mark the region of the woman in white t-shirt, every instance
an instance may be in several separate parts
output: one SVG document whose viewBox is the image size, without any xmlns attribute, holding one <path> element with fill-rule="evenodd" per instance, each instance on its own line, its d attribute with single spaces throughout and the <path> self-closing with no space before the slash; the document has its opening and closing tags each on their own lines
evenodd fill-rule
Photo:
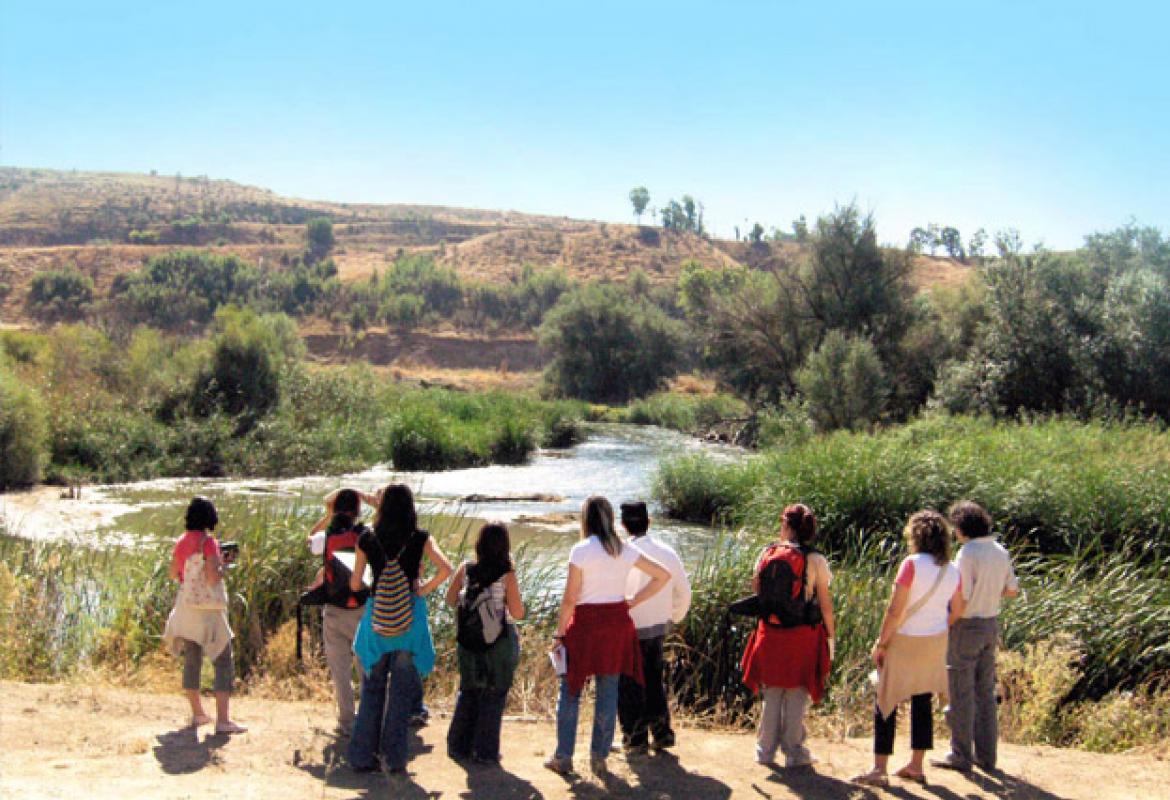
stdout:
<svg viewBox="0 0 1170 800">
<path fill-rule="evenodd" d="M 878 670 L 877 699 L 875 711 L 874 768 L 869 772 L 856 776 L 853 781 L 864 785 L 883 786 L 888 784 L 887 767 L 895 735 L 897 705 L 908 698 L 911 702 L 911 760 L 895 773 L 898 777 L 921 783 L 925 781 L 923 766 L 925 752 L 933 747 L 932 694 L 947 694 L 946 653 L 949 626 L 963 614 L 963 601 L 959 571 L 950 561 L 951 533 L 946 519 L 934 510 L 923 510 L 912 515 L 904 531 L 911 553 L 900 565 L 893 592 L 871 655 Z"/>
<path fill-rule="evenodd" d="M 557 643 L 564 646 L 568 670 L 562 675 L 557 711 L 557 751 L 544 765 L 563 776 L 572 773 L 580 695 L 588 676 L 595 676 L 596 692 L 590 763 L 595 774 L 604 772 L 616 729 L 619 677 L 624 674 L 641 684 L 643 680 L 640 649 L 629 609 L 642 604 L 670 582 L 669 570 L 634 547 L 624 547 L 615 530 L 613 508 L 606 498 L 594 495 L 585 501 L 581 516 L 581 541 L 572 548 L 556 634 Z M 627 576 L 635 567 L 646 573 L 651 579 L 630 601 L 626 600 Z"/>
</svg>

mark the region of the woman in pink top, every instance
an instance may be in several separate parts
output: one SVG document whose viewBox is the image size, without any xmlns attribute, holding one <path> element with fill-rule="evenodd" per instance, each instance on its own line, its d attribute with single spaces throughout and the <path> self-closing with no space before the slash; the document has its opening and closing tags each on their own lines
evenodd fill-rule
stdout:
<svg viewBox="0 0 1170 800">
<path fill-rule="evenodd" d="M 949 626 L 964 612 L 959 571 L 950 562 L 950 530 L 946 519 L 934 510 L 923 510 L 912 515 L 904 532 L 911 554 L 901 564 L 872 655 L 878 671 L 873 770 L 853 778 L 853 782 L 873 786 L 887 786 L 887 763 L 893 751 L 897 705 L 908 698 L 911 702 L 911 760 L 895 773 L 898 777 L 921 783 L 925 781 L 923 766 L 925 751 L 933 747 L 932 694 L 947 694 L 946 654 Z"/>
<path fill-rule="evenodd" d="M 182 685 L 191 707 L 192 725 L 196 727 L 212 722 L 201 704 L 200 689 L 201 668 L 204 655 L 212 662 L 215 673 L 213 687 L 216 700 L 216 734 L 242 733 L 247 729 L 230 719 L 229 700 L 234 678 L 231 642 L 232 634 L 228 621 L 227 595 L 222 581 L 226 567 L 218 542 L 212 533 L 219 521 L 215 506 L 207 498 L 195 497 L 189 505 L 186 514 L 186 533 L 175 543 L 169 575 L 180 583 L 175 605 L 168 619 L 164 633 L 164 642 L 173 653 L 184 660 Z"/>
</svg>

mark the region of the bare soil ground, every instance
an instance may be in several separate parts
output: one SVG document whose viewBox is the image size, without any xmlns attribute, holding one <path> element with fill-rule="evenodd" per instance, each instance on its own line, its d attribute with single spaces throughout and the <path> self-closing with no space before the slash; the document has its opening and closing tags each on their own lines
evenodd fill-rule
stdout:
<svg viewBox="0 0 1170 800">
<path fill-rule="evenodd" d="M 234 715 L 251 728 L 247 734 L 230 738 L 184 727 L 185 703 L 180 697 L 76 686 L 0 683 L 0 798 L 56 798 L 273 798 L 284 800 L 303 798 L 582 798 L 790 798 L 842 800 L 884 796 L 946 800 L 1009 798 L 1016 800 L 1114 800 L 1170 798 L 1170 763 L 1147 754 L 1108 756 L 1042 747 L 1003 746 L 1001 773 L 961 775 L 933 769 L 924 787 L 894 779 L 889 790 L 868 790 L 849 784 L 847 778 L 869 766 L 869 740 L 814 741 L 810 744 L 821 762 L 814 768 L 788 772 L 754 764 L 752 735 L 680 727 L 678 748 L 668 754 L 630 760 L 617 753 L 610 758 L 611 774 L 602 780 L 586 773 L 588 730 L 580 731 L 577 763 L 583 775 L 570 781 L 541 768 L 555 737 L 551 721 L 506 719 L 503 741 L 503 767 L 462 766 L 445 758 L 446 719 L 442 714 L 414 737 L 408 775 L 356 774 L 344 765 L 344 744 L 330 732 L 331 705 L 283 702 L 243 698 L 234 702 Z"/>
</svg>

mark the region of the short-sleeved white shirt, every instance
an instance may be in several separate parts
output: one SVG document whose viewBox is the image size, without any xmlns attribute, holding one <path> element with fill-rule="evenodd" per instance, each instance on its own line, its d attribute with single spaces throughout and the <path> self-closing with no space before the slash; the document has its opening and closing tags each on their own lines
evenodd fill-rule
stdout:
<svg viewBox="0 0 1170 800">
<path fill-rule="evenodd" d="M 594 604 L 618 602 L 626 599 L 627 577 L 640 555 L 639 549 L 625 544 L 618 556 L 610 556 L 596 536 L 591 536 L 573 546 L 570 552 L 569 563 L 580 568 L 582 575 L 581 589 L 577 600 L 577 604 Z"/>
</svg>

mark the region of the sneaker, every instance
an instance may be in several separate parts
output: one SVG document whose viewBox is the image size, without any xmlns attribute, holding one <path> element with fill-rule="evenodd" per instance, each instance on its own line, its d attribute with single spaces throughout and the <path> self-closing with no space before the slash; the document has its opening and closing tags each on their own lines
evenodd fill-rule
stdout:
<svg viewBox="0 0 1170 800">
<path fill-rule="evenodd" d="M 940 757 L 930 759 L 929 764 L 934 767 L 964 772 L 970 771 L 971 767 L 971 763 L 963 759 L 952 752 Z"/>
<path fill-rule="evenodd" d="M 649 747 L 645 744 L 624 744 L 622 748 L 626 756 L 646 756 L 649 752 Z"/>
<path fill-rule="evenodd" d="M 793 769 L 811 767 L 818 763 L 818 759 L 810 754 L 793 758 L 785 758 L 785 769 Z"/>
<path fill-rule="evenodd" d="M 574 773 L 573 764 L 571 759 L 552 756 L 544 762 L 543 766 L 553 772 L 563 776 L 569 776 Z"/>
<path fill-rule="evenodd" d="M 609 773 L 606 758 L 593 756 L 590 761 L 591 770 L 595 775 L 600 776 L 606 775 Z"/>
</svg>

